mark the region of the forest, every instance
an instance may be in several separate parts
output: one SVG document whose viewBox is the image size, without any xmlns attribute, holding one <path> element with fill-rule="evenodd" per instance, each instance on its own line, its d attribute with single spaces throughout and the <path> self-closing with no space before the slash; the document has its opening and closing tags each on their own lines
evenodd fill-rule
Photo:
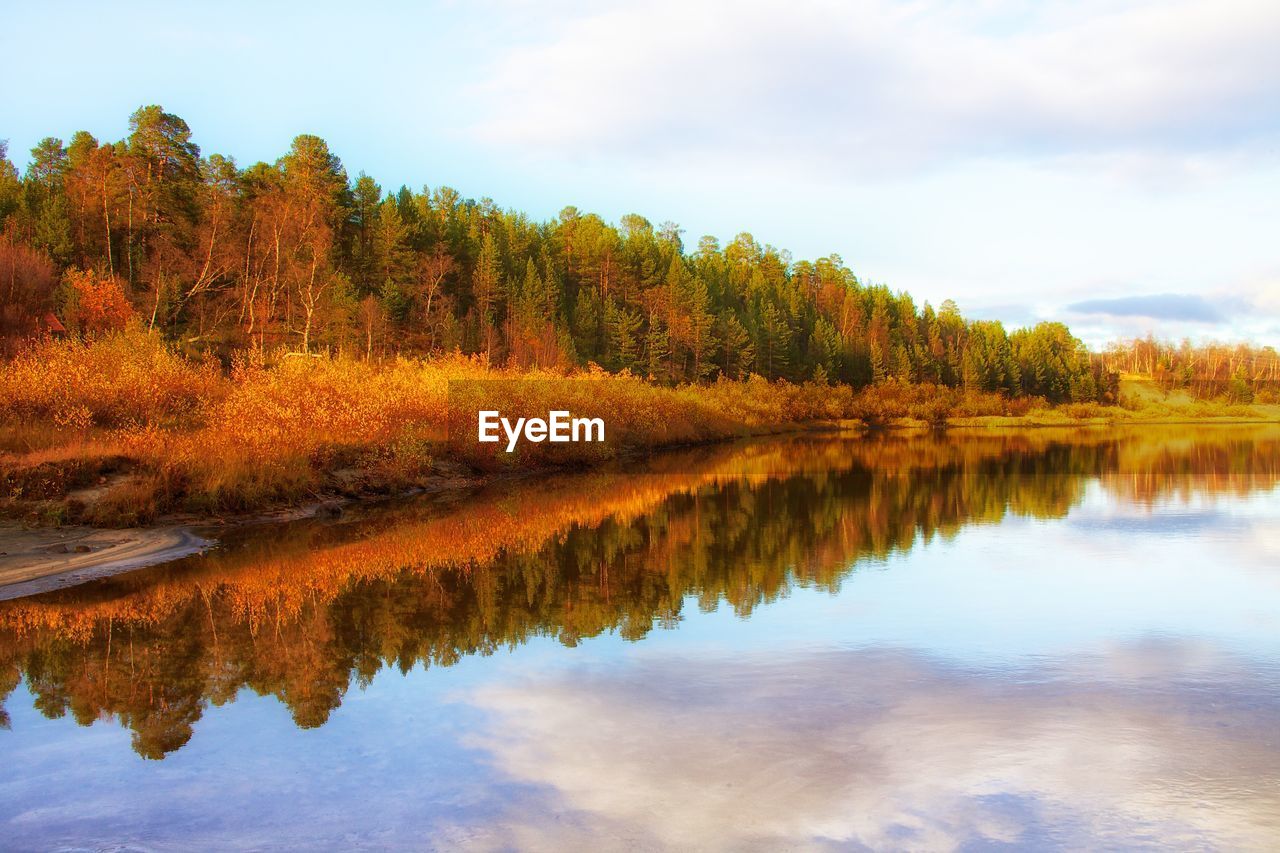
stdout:
<svg viewBox="0 0 1280 853">
<path fill-rule="evenodd" d="M 11 351 L 30 336 L 48 332 L 93 337 L 139 322 L 194 358 L 253 348 L 383 359 L 398 354 L 464 353 L 509 368 L 570 369 L 592 364 L 613 372 L 625 370 L 656 383 L 698 383 L 719 377 L 838 381 L 858 387 L 889 380 L 1043 398 L 1050 402 L 1106 400 L 1116 389 L 1105 369 L 1060 322 L 1007 332 L 1000 322 L 964 319 L 953 302 L 918 306 L 908 294 L 859 280 L 838 255 L 801 261 L 742 232 L 726 244 L 707 236 L 687 246 L 680 226 L 629 213 L 615 225 L 570 206 L 551 221 L 536 222 L 487 198 L 464 198 L 449 186 L 387 189 L 362 172 L 353 178 L 322 138 L 300 134 L 280 160 L 243 167 L 222 154 L 203 155 L 185 121 L 153 104 L 132 114 L 126 140 L 101 142 L 87 131 L 39 142 L 22 176 L 0 148 L 0 281 L 6 292 L 0 330 Z"/>
<path fill-rule="evenodd" d="M 0 514 L 39 524 L 143 525 L 172 513 L 244 513 L 322 498 L 397 493 L 511 469 L 586 465 L 659 448 L 822 426 L 980 426 L 1216 418 L 1280 419 L 1277 357 L 1271 348 L 1131 341 L 1092 354 L 1061 322 L 1008 332 L 999 321 L 965 319 L 952 301 L 918 307 L 909 294 L 859 280 L 838 256 L 799 261 L 743 232 L 725 245 L 708 236 L 687 248 L 678 225 L 627 214 L 617 225 L 569 206 L 547 223 L 443 187 L 387 191 L 364 173 L 353 179 L 322 138 L 299 135 L 279 161 L 242 167 L 226 156 L 201 154 L 185 121 L 155 105 L 134 112 L 126 140 L 102 143 L 85 131 L 39 142 L 23 175 L 0 148 Z M 499 462 L 488 445 L 452 443 L 471 407 L 464 386 L 502 397 L 483 407 L 522 417 L 562 409 L 610 424 L 607 444 L 533 445 Z"/>
</svg>

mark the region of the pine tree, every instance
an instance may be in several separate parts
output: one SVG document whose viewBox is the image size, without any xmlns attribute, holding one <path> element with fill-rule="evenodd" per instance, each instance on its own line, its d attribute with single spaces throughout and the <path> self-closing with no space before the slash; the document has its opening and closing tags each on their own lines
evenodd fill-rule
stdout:
<svg viewBox="0 0 1280 853">
<path fill-rule="evenodd" d="M 355 232 L 351 248 L 351 273 L 357 288 L 365 292 L 375 291 L 385 278 L 385 271 L 380 271 L 374 248 L 374 238 L 380 210 L 381 188 L 373 179 L 362 172 L 353 186 L 353 225 Z"/>
<path fill-rule="evenodd" d="M 493 358 L 495 331 L 494 325 L 498 301 L 501 275 L 495 242 L 492 234 L 488 233 L 483 236 L 480 250 L 472 276 L 472 295 L 475 306 L 479 336 L 487 358 Z"/>
<path fill-rule="evenodd" d="M 785 378 L 789 372 L 792 332 L 784 314 L 772 302 L 766 302 L 761 306 L 756 347 L 759 372 L 768 379 Z"/>
<path fill-rule="evenodd" d="M 659 319 L 651 317 L 649 329 L 646 339 L 645 347 L 649 379 L 661 383 L 670 380 L 670 359 L 671 353 L 669 335 L 664 323 Z"/>
<path fill-rule="evenodd" d="M 696 277 L 689 277 L 680 304 L 687 319 L 687 348 L 690 354 L 691 366 L 688 378 L 698 382 L 715 372 L 714 356 L 716 345 L 715 320 L 711 310 L 711 299 L 706 284 Z"/>
<path fill-rule="evenodd" d="M 816 369 L 820 368 L 828 375 L 835 371 L 842 346 L 839 333 L 831 322 L 820 316 L 815 322 L 813 334 L 810 339 L 812 352 L 811 359 Z"/>
<path fill-rule="evenodd" d="M 376 265 L 376 272 L 381 280 L 394 282 L 398 286 L 407 283 L 412 277 L 413 255 L 408 245 L 408 231 L 401 218 L 398 206 L 392 197 L 388 196 L 379 206 L 372 234 L 373 261 Z"/>
<path fill-rule="evenodd" d="M 755 346 L 750 334 L 733 312 L 725 309 L 717 317 L 717 335 L 719 343 L 718 367 L 726 376 L 736 379 L 745 378 L 755 364 Z"/>
<path fill-rule="evenodd" d="M 581 290 L 578 294 L 572 317 L 572 335 L 576 351 L 580 359 L 597 362 L 602 360 L 603 350 L 601 344 L 601 316 L 602 312 L 600 298 L 594 290 Z"/>
<path fill-rule="evenodd" d="M 611 301 L 606 304 L 605 319 L 607 337 L 608 367 L 617 370 L 635 368 L 639 350 L 639 334 L 643 324 L 643 319 L 638 313 L 617 305 Z"/>
</svg>

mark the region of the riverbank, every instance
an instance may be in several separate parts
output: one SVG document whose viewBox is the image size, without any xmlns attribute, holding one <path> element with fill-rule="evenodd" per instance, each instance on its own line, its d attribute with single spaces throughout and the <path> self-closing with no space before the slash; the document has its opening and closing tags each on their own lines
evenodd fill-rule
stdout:
<svg viewBox="0 0 1280 853">
<path fill-rule="evenodd" d="M 382 361 L 241 352 L 228 365 L 184 359 L 152 334 L 135 331 L 91 342 L 43 341 L 4 365 L 0 387 L 0 515 L 31 526 L 154 527 L 183 517 L 204 520 L 238 519 L 279 508 L 467 486 L 503 474 L 589 467 L 666 448 L 797 430 L 885 426 L 925 428 L 1083 427 L 1119 423 L 1280 421 L 1280 407 L 1172 400 L 1150 395 L 1117 406 L 1084 401 L 1051 406 L 1044 399 L 890 380 L 858 389 L 824 381 L 770 382 L 758 377 L 675 387 L 593 368 L 567 372 L 493 368 L 477 358 L 458 355 Z M 498 409 L 513 418 L 564 410 L 608 424 L 607 443 L 522 443 L 515 454 L 476 440 L 475 415 L 481 409 Z"/>
<path fill-rule="evenodd" d="M 1171 414 L 1155 414 L 1145 415 L 1120 409 L 1115 413 L 1094 417 L 1063 419 L 1051 411 L 1018 417 L 989 416 L 948 418 L 944 425 L 949 429 L 1044 428 L 1066 427 L 1071 428 L 1141 426 L 1219 426 L 1280 424 L 1280 406 L 1254 407 L 1264 410 L 1253 416 L 1237 416 L 1217 415 L 1195 416 Z M 930 423 L 913 419 L 905 419 L 895 422 L 895 426 L 909 428 L 930 428 Z"/>
<path fill-rule="evenodd" d="M 274 596 L 287 584 L 304 600 L 319 588 L 331 595 L 351 579 L 385 576 L 405 568 L 425 569 L 482 563 L 502 551 L 555 539 L 578 526 L 625 521 L 678 494 L 692 495 L 732 481 L 749 486 L 789 482 L 811 470 L 857 469 L 892 483 L 926 470 L 938 490 L 1005 488 L 1015 512 L 1026 492 L 1042 484 L 1037 475 L 1014 464 L 1070 448 L 1081 460 L 1077 476 L 1110 476 L 1110 487 L 1153 497 L 1172 475 L 1182 476 L 1193 465 L 1205 487 L 1233 491 L 1273 484 L 1280 471 L 1251 457 L 1254 448 L 1274 448 L 1280 440 L 1280 424 L 1173 427 L 1147 425 L 1107 427 L 959 428 L 952 430 L 890 429 L 855 432 L 806 432 L 667 451 L 582 471 L 494 473 L 466 488 L 464 484 L 404 499 L 334 501 L 219 522 L 169 519 L 159 527 L 108 531 L 78 528 L 0 529 L 0 573 L 21 561 L 26 581 L 9 587 L 0 576 L 0 599 L 18 598 L 173 560 L 215 544 L 203 557 L 178 563 L 163 576 L 210 589 L 230 580 Z M 881 512 L 842 521 L 856 527 L 884 520 Z M 4 545 L 5 538 L 20 535 L 22 547 Z M 1006 460 L 1006 468 L 990 468 L 993 460 Z M 952 505 L 947 498 L 931 510 Z"/>
<path fill-rule="evenodd" d="M 168 461 L 144 453 L 124 454 L 109 436 L 82 438 L 50 450 L 0 456 L 0 516 L 28 527 L 137 529 L 168 525 L 204 525 L 251 520 L 267 513 L 332 511 L 343 502 L 471 488 L 511 475 L 534 476 L 563 470 L 588 469 L 610 461 L 639 457 L 673 448 L 795 432 L 890 430 L 1099 429 L 1122 427 L 1186 425 L 1218 426 L 1280 423 L 1280 407 L 1271 406 L 1251 416 L 1197 416 L 1135 413 L 1116 407 L 1093 417 L 1070 417 L 1055 408 L 1016 416 L 989 415 L 947 418 L 939 422 L 910 417 L 886 418 L 879 422 L 848 418 L 814 419 L 775 423 L 729 425 L 646 445 L 616 445 L 595 454 L 568 454 L 556 459 L 537 454 L 513 455 L 508 459 L 459 451 L 447 442 L 425 442 L 390 448 L 344 446 L 291 459 L 262 460 L 262 468 L 251 473 L 257 487 L 252 493 L 205 481 L 204 486 Z M 222 449 L 210 444 L 207 461 L 216 464 Z"/>
<path fill-rule="evenodd" d="M 211 543 L 184 527 L 166 526 L 127 530 L 96 529 L 78 526 L 55 528 L 25 528 L 13 523 L 2 523 L 0 527 L 0 600 L 77 584 L 94 578 L 159 564 L 200 552 Z"/>
<path fill-rule="evenodd" d="M 637 458 L 674 448 L 796 432 L 864 431 L 869 429 L 984 431 L 998 429 L 1076 429 L 1184 425 L 1220 426 L 1280 423 L 1280 412 L 1261 411 L 1253 416 L 1186 416 L 1134 413 L 1113 406 L 1104 415 L 1072 418 L 1054 409 L 1013 416 L 991 415 L 947 418 L 940 422 L 910 417 L 889 418 L 876 422 L 847 418 L 810 419 L 770 424 L 743 424 L 644 446 L 617 445 L 596 456 L 572 455 L 558 459 L 516 454 L 509 459 L 462 454 L 446 442 L 422 442 L 408 448 L 343 447 L 305 457 L 294 471 L 268 461 L 254 476 L 263 485 L 253 495 L 199 488 L 172 469 L 143 454 L 122 454 L 109 437 L 92 437 L 28 455 L 28 464 L 17 454 L 0 455 L 0 482 L 4 488 L 0 516 L 29 528 L 113 530 L 236 523 L 282 513 L 337 512 L 341 504 L 427 492 L 455 491 L 484 485 L 512 476 L 539 476 L 559 471 L 589 469 L 611 461 Z M 13 552 L 0 528 L 0 551 Z M 211 461 L 216 461 L 219 447 L 209 446 Z M 46 543 L 54 547 L 60 541 L 56 535 Z"/>
<path fill-rule="evenodd" d="M 377 362 L 339 357 L 293 358 L 288 354 L 239 353 L 229 366 L 183 359 L 152 334 L 132 333 L 92 342 L 46 341 L 5 365 L 0 384 L 0 514 L 44 525 L 142 526 L 174 513 L 221 517 L 343 496 L 397 493 L 479 473 L 598 463 L 622 454 L 789 429 L 811 421 L 840 419 L 852 406 L 853 389 L 818 383 L 768 382 L 760 378 L 672 387 L 592 368 L 571 373 L 493 368 L 477 358 L 458 355 Z M 456 440 L 476 433 L 451 419 L 490 405 L 496 401 L 506 416 L 532 416 L 562 409 L 609 424 L 607 444 L 526 444 L 515 454 L 502 454 L 496 446 Z"/>
<path fill-rule="evenodd" d="M 410 533 L 396 534 L 394 547 L 372 546 L 360 532 L 358 551 L 335 558 L 341 571 L 440 561 L 468 561 L 480 550 L 501 546 L 496 531 L 521 542 L 535 531 L 543 539 L 561 526 L 646 507 L 674 491 L 690 491 L 727 478 L 755 482 L 794 475 L 820 460 L 887 470 L 945 469 L 960 464 L 970 465 L 987 453 L 1039 453 L 1051 446 L 1088 446 L 1124 440 L 1137 447 L 1149 437 L 1160 437 L 1155 446 L 1169 448 L 1169 436 L 1196 437 L 1204 446 L 1229 447 L 1245 441 L 1280 438 L 1280 423 L 1248 424 L 1232 421 L 1197 421 L 1190 431 L 1149 421 L 1128 424 L 1039 422 L 1029 417 L 1016 427 L 989 419 L 941 430 L 905 420 L 873 429 L 852 422 L 815 424 L 783 435 L 663 451 L 585 469 L 493 472 L 438 477 L 398 499 L 375 494 L 334 496 L 324 501 L 237 516 L 165 517 L 150 527 L 99 530 L 82 526 L 25 528 L 12 522 L 0 522 L 0 600 L 23 597 L 174 560 L 247 536 L 266 543 L 299 523 L 317 531 L 369 530 L 375 538 L 383 537 L 381 519 L 407 517 L 429 519 L 430 535 L 415 525 Z M 1230 453 L 1211 462 L 1218 477 L 1231 475 Z M 313 553 L 296 570 L 307 575 L 322 570 Z M 955 456 L 949 449 L 956 440 L 981 443 L 964 445 L 967 455 Z M 1131 459 L 1128 465 L 1157 466 L 1156 459 Z M 216 561 L 229 559 L 220 548 L 208 557 Z M 346 541 L 324 532 L 323 542 Z"/>
</svg>

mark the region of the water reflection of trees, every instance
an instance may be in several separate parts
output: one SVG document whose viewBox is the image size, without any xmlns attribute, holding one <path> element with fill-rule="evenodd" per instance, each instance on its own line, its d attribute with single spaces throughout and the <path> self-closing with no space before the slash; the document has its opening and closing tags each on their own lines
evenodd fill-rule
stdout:
<svg viewBox="0 0 1280 853">
<path fill-rule="evenodd" d="M 367 684 L 382 667 L 448 666 L 469 655 L 486 654 L 536 636 L 551 636 L 568 645 L 609 630 L 639 640 L 657 625 L 675 624 L 690 597 L 703 609 L 727 603 L 743 616 L 801 584 L 833 591 L 862 565 L 972 524 L 998 521 L 1009 513 L 1049 518 L 1064 516 L 1094 478 L 1124 499 L 1145 502 L 1197 492 L 1239 495 L 1280 482 L 1280 429 L 1238 429 L 1209 431 L 1060 434 L 1052 432 L 848 439 L 788 439 L 665 457 L 643 473 L 600 473 L 512 483 L 455 502 L 419 501 L 329 525 L 310 521 L 245 533 L 211 555 L 41 596 L 0 604 L 0 696 L 7 696 L 24 676 L 38 710 L 51 717 L 69 714 L 82 724 L 111 715 L 133 731 L 136 751 L 156 759 L 184 745 L 207 704 L 229 702 L 244 688 L 280 698 L 302 728 L 323 725 L 352 682 Z"/>
</svg>

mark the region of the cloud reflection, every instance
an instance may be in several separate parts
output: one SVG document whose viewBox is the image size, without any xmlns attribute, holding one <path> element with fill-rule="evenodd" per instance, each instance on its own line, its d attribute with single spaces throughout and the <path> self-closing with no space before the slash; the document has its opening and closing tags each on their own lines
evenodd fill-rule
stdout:
<svg viewBox="0 0 1280 853">
<path fill-rule="evenodd" d="M 503 832 L 478 843 L 549 849 L 578 843 L 708 849 L 857 847 L 939 849 L 1006 843 L 1041 847 L 1162 846 L 1261 847 L 1280 833 L 1280 707 L 1277 674 L 1199 643 L 1151 640 L 1092 657 L 1020 670 L 972 670 L 953 667 L 909 651 L 845 650 L 785 661 L 654 659 L 627 670 L 566 673 L 551 680 L 482 688 L 472 699 L 492 716 L 492 729 L 477 742 L 513 780 L 541 785 L 547 796 L 526 801 L 502 818 Z"/>
</svg>

